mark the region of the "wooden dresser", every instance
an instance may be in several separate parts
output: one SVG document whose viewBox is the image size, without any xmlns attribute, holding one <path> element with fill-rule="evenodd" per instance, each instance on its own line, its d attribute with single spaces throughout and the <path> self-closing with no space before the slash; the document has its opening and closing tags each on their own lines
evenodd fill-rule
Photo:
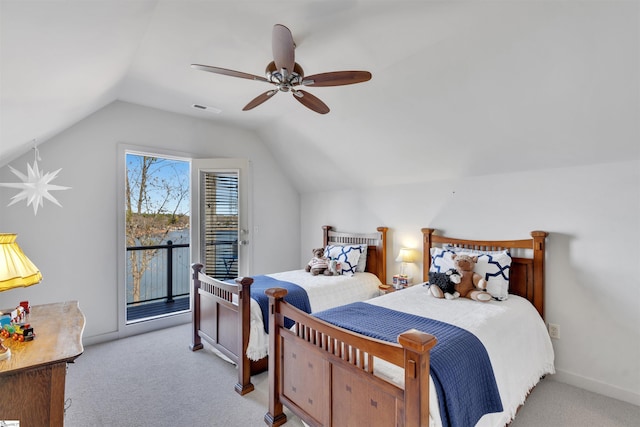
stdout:
<svg viewBox="0 0 640 427">
<path fill-rule="evenodd" d="M 35 340 L 28 342 L 20 342 L 9 339 L 4 339 L 4 345 L 11 349 L 11 358 L 0 361 L 0 420 L 19 420 L 22 427 L 64 426 L 65 382 L 67 363 L 72 362 L 83 353 L 82 338 L 85 322 L 84 316 L 80 309 L 77 300 L 68 302 L 33 306 L 26 321 L 34 328 Z"/>
</svg>

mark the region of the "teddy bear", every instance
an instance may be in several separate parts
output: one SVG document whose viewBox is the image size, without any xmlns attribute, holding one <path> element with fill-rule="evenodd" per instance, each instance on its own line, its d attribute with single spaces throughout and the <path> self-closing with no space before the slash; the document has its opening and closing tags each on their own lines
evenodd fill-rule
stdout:
<svg viewBox="0 0 640 427">
<path fill-rule="evenodd" d="M 461 282 L 461 274 L 455 269 L 452 268 L 443 273 L 437 272 L 429 272 L 429 282 L 430 286 L 429 289 L 432 295 L 438 298 L 454 299 L 460 296 L 459 292 L 456 291 L 455 286 Z"/>
<path fill-rule="evenodd" d="M 319 274 L 323 274 L 328 276 L 332 274 L 329 268 L 329 262 L 328 258 L 324 256 L 324 248 L 317 248 L 312 250 L 313 257 L 305 267 L 305 271 L 310 273 L 315 276 Z"/>
<path fill-rule="evenodd" d="M 460 283 L 455 286 L 456 291 L 459 292 L 460 296 L 472 299 L 477 301 L 486 302 L 492 299 L 492 295 L 487 292 L 486 293 L 487 281 L 478 274 L 474 272 L 474 268 L 477 262 L 477 256 L 473 256 L 462 254 L 453 254 L 452 257 L 455 269 L 460 273 L 461 277 Z"/>
</svg>

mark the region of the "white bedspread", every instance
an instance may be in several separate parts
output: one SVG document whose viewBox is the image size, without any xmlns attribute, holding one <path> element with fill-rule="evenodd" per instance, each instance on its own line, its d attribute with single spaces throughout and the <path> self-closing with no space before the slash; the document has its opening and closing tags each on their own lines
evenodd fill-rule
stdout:
<svg viewBox="0 0 640 427">
<path fill-rule="evenodd" d="M 482 303 L 463 298 L 451 300 L 433 298 L 425 286 L 417 285 L 410 288 L 385 295 L 366 302 L 376 305 L 442 321 L 461 327 L 476 335 L 485 346 L 491 361 L 504 409 L 502 413 L 486 414 L 476 425 L 480 427 L 494 426 L 503 427 L 515 416 L 517 408 L 523 403 L 531 388 L 536 385 L 542 376 L 555 373 L 553 348 L 543 321 L 531 303 L 525 299 L 511 294 L 508 300 Z M 376 366 L 376 373 L 399 385 L 404 381 L 402 368 L 379 360 Z M 441 427 L 438 403 L 432 381 L 430 381 L 430 426 Z"/>
<path fill-rule="evenodd" d="M 382 284 L 376 275 L 366 272 L 356 273 L 352 276 L 341 275 L 337 276 L 312 275 L 304 270 L 294 270 L 266 275 L 275 279 L 297 284 L 306 290 L 313 312 L 325 310 L 330 308 L 354 302 L 367 300 L 380 294 L 378 286 Z M 256 301 L 251 298 L 251 325 L 249 342 L 246 354 L 249 359 L 258 360 L 268 355 L 268 335 L 264 331 L 264 325 L 260 308 Z"/>
</svg>

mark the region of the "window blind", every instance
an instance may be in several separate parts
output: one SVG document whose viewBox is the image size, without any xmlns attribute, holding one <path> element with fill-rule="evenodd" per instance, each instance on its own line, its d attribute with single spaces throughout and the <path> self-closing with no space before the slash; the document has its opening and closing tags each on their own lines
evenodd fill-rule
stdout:
<svg viewBox="0 0 640 427">
<path fill-rule="evenodd" d="M 204 261 L 206 274 L 219 279 L 228 279 L 237 277 L 238 271 L 238 243 L 239 221 L 238 210 L 239 206 L 238 181 L 238 174 L 233 172 L 204 172 L 202 186 L 204 190 L 203 207 L 203 233 L 202 240 L 204 253 L 201 257 Z"/>
</svg>

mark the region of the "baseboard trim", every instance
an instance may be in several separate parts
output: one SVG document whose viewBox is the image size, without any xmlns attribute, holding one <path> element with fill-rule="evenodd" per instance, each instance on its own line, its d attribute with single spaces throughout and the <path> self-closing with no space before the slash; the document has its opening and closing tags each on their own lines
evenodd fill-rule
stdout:
<svg viewBox="0 0 640 427">
<path fill-rule="evenodd" d="M 89 346 L 118 339 L 118 333 L 119 332 L 115 331 L 98 335 L 88 336 L 83 336 L 83 346 Z"/>
<path fill-rule="evenodd" d="M 83 345 L 88 346 L 102 343 L 158 330 L 176 326 L 191 322 L 192 317 L 191 312 L 187 312 L 154 319 L 126 325 L 125 329 L 121 331 L 114 331 L 92 336 L 83 336 Z"/>
<path fill-rule="evenodd" d="M 609 397 L 639 406 L 640 406 L 640 394 L 631 390 L 627 390 L 601 382 L 597 380 L 578 375 L 561 369 L 556 369 L 556 374 L 551 376 L 550 379 L 567 384 Z"/>
</svg>

